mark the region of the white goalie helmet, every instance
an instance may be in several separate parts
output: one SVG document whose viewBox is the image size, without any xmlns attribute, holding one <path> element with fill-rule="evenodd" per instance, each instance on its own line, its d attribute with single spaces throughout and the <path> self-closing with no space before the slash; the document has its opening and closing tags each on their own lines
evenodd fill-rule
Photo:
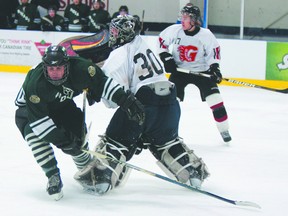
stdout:
<svg viewBox="0 0 288 216">
<path fill-rule="evenodd" d="M 111 20 L 110 27 L 109 32 L 110 30 L 109 46 L 115 48 L 116 48 L 132 41 L 135 37 L 135 36 L 140 34 L 140 22 L 138 18 L 130 15 L 119 15 L 119 16 Z"/>
</svg>

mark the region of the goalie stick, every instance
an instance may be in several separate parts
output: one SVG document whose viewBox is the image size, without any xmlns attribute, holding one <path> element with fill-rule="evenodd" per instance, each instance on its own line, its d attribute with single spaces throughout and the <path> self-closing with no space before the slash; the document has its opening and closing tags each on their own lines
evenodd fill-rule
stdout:
<svg viewBox="0 0 288 216">
<path fill-rule="evenodd" d="M 86 152 L 98 158 L 103 158 L 115 161 L 123 164 L 130 168 L 138 171 L 158 178 L 163 180 L 180 186 L 188 189 L 194 191 L 204 194 L 222 201 L 238 206 L 243 206 L 259 208 L 260 209 L 261 207 L 257 204 L 253 202 L 247 201 L 239 201 L 228 199 L 218 195 L 209 192 L 204 190 L 199 189 L 195 187 L 185 184 L 169 178 L 156 173 L 150 171 L 131 164 L 123 161 L 117 160 L 106 155 L 104 155 L 100 153 L 88 150 L 82 149 L 83 152 Z"/>
<path fill-rule="evenodd" d="M 254 84 L 249 83 L 233 79 L 225 78 L 223 78 L 221 79 L 231 83 L 237 84 L 254 88 L 262 89 L 271 91 L 276 92 L 283 93 L 287 94 L 288 92 L 288 88 L 284 89 L 279 89 L 271 88 Z M 191 74 L 198 76 L 200 76 L 210 78 L 211 76 L 211 75 L 199 72 L 193 72 L 187 69 L 179 68 L 177 68 L 177 71 L 184 73 Z"/>
</svg>

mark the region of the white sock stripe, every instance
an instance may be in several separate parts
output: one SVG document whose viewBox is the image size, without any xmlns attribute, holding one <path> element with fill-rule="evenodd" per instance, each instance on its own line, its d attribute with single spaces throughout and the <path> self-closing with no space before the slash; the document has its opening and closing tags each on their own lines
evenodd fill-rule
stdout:
<svg viewBox="0 0 288 216">
<path fill-rule="evenodd" d="M 80 158 L 78 159 L 85 157 L 90 156 L 90 154 L 85 152 L 82 153 L 78 155 L 72 157 L 74 158 L 72 159 L 76 158 L 74 159 Z"/>
<path fill-rule="evenodd" d="M 82 169 L 87 165 L 90 160 L 90 156 L 89 154 L 85 154 L 87 155 L 83 155 L 82 157 L 73 156 L 72 158 L 75 164 L 78 169 Z"/>
<path fill-rule="evenodd" d="M 42 147 L 36 149 L 34 150 L 33 148 L 33 154 L 37 154 L 41 152 L 46 150 L 50 150 L 50 152 L 52 148 L 52 152 L 53 151 L 52 147 L 48 144 L 49 145 L 46 145 Z"/>
<path fill-rule="evenodd" d="M 45 158 L 45 160 L 38 161 L 37 159 L 37 162 L 41 167 L 46 164 L 52 160 L 56 159 L 55 158 L 55 156 L 54 155 L 50 155 L 50 156 Z"/>
<path fill-rule="evenodd" d="M 54 156 L 55 158 L 53 149 L 49 149 L 51 150 L 44 152 L 41 154 L 35 157 L 36 160 L 38 161 L 46 157 L 50 157 L 51 153 L 53 154 L 53 158 Z M 34 155 L 34 150 L 33 153 Z"/>
<path fill-rule="evenodd" d="M 28 139 L 29 140 L 32 138 L 33 139 L 37 138 L 38 140 L 38 138 L 33 132 L 31 133 L 30 133 L 25 136 L 25 139 L 28 143 Z"/>
</svg>

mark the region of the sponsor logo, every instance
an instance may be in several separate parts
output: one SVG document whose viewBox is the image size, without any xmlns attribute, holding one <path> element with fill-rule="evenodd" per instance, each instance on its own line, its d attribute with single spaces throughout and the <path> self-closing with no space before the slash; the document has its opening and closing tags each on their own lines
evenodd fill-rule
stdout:
<svg viewBox="0 0 288 216">
<path fill-rule="evenodd" d="M 42 56 L 43 56 L 47 47 L 48 47 L 53 43 L 48 43 L 43 40 L 39 41 L 41 42 L 36 42 L 34 43 L 41 55 Z"/>
</svg>

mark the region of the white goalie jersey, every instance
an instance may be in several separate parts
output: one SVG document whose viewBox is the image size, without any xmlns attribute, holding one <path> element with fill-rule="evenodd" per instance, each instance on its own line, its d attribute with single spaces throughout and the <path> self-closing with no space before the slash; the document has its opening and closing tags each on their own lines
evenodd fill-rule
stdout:
<svg viewBox="0 0 288 216">
<path fill-rule="evenodd" d="M 182 28 L 182 24 L 175 24 L 170 26 L 161 32 L 159 36 L 159 53 L 165 52 L 169 52 L 170 48 L 169 47 L 171 44 L 172 48 L 172 54 L 177 65 L 181 68 L 188 69 L 192 71 L 199 72 L 207 71 L 212 63 L 220 63 L 220 48 L 219 44 L 214 36 L 209 29 L 201 28 L 199 32 L 194 35 L 186 35 Z"/>
<path fill-rule="evenodd" d="M 119 84 L 124 86 L 125 90 L 130 90 L 134 95 L 144 85 L 160 81 L 169 81 L 165 75 L 164 70 L 159 61 L 143 39 L 139 36 L 136 36 L 133 41 L 122 46 L 112 51 L 103 66 L 102 69 L 107 76 L 112 78 L 118 82 Z M 107 101 L 104 101 L 105 105 L 112 108 L 116 106 Z"/>
</svg>

